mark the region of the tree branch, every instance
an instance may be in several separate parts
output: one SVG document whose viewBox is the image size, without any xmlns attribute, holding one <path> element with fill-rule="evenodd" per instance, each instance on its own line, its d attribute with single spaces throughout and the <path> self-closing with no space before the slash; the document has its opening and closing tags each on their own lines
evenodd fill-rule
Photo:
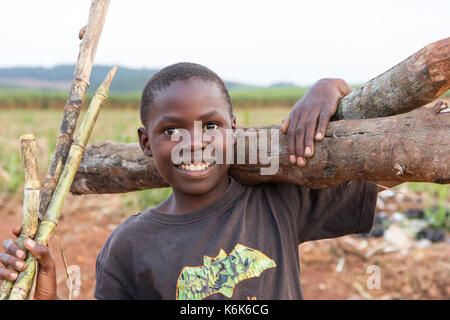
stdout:
<svg viewBox="0 0 450 320">
<path fill-rule="evenodd" d="M 366 83 L 341 100 L 337 111 L 331 120 L 356 119 L 363 119 L 389 116 L 407 112 L 422 106 L 437 99 L 450 88 L 450 37 L 449 37 L 430 44 L 382 74 Z"/>
<path fill-rule="evenodd" d="M 252 165 L 232 165 L 229 174 L 245 185 L 266 182 L 287 182 L 318 188 L 334 185 L 346 180 L 381 180 L 450 183 L 450 153 L 448 149 L 450 136 L 450 113 L 433 111 L 426 107 L 412 112 L 404 113 L 434 101 L 450 88 L 450 37 L 430 44 L 394 67 L 363 85 L 341 100 L 336 113 L 332 120 L 353 119 L 362 119 L 330 122 L 324 141 L 316 144 L 316 151 L 314 157 L 308 159 L 306 168 L 301 168 L 290 165 L 287 154 L 286 136 L 280 133 L 280 168 L 276 175 L 260 175 L 260 164 Z M 89 145 L 70 190 L 75 194 L 100 193 L 119 193 L 169 186 L 160 175 L 152 159 L 144 156 L 138 144 L 123 144 L 106 141 Z M 272 126 L 259 128 L 279 128 L 279 126 Z M 386 118 L 369 119 L 378 117 Z"/>
<path fill-rule="evenodd" d="M 253 152 L 259 154 L 259 149 L 246 148 L 246 164 L 231 164 L 229 174 L 243 184 L 255 184 L 269 182 L 282 182 L 302 185 L 313 188 L 321 188 L 331 186 L 347 180 L 388 181 L 407 181 L 445 183 L 450 183 L 450 112 L 439 111 L 439 104 L 438 109 L 426 107 L 407 113 L 390 117 L 371 119 L 336 121 L 330 123 L 323 141 L 316 144 L 315 156 L 308 159 L 306 167 L 300 168 L 289 162 L 286 140 L 287 136 L 279 133 L 279 171 L 274 175 L 260 175 L 261 164 L 248 164 L 248 155 Z M 164 187 L 169 186 L 159 174 L 152 158 L 145 156 L 137 143 L 127 144 L 104 141 L 92 144 L 87 149 L 70 190 L 73 194 L 118 193 Z M 258 135 L 264 129 L 279 129 L 279 125 L 255 128 Z M 269 135 L 267 144 L 271 144 Z"/>
</svg>

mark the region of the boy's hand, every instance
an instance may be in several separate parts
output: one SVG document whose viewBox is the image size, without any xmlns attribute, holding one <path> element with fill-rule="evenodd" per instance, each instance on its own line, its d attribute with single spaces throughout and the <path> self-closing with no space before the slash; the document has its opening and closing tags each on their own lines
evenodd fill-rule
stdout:
<svg viewBox="0 0 450 320">
<path fill-rule="evenodd" d="M 339 100 L 349 93 L 353 90 L 343 79 L 321 79 L 314 84 L 301 99 L 297 101 L 288 118 L 284 118 L 281 128 L 282 133 L 288 134 L 288 150 L 290 157 L 290 162 L 295 163 L 302 167 L 306 165 L 306 157 L 312 157 L 314 153 L 314 140 L 319 141 L 323 140 L 330 119 L 336 112 Z"/>
<path fill-rule="evenodd" d="M 31 240 L 25 241 L 25 246 L 29 252 L 35 256 L 39 262 L 39 268 L 37 278 L 36 288 L 33 299 L 38 300 L 50 300 L 57 299 L 56 288 L 56 273 L 55 264 L 50 254 L 48 247 L 39 244 Z M 0 261 L 5 267 L 0 266 L 0 279 L 3 280 L 5 279 L 15 281 L 18 276 L 18 272 L 25 270 L 26 266 L 25 261 L 26 255 L 24 251 L 20 249 L 12 239 L 6 239 L 3 243 L 3 247 L 7 250 L 0 253 Z M 16 237 L 20 234 L 21 226 L 14 228 L 12 232 Z M 5 268 L 7 266 L 13 268 L 13 270 Z"/>
</svg>

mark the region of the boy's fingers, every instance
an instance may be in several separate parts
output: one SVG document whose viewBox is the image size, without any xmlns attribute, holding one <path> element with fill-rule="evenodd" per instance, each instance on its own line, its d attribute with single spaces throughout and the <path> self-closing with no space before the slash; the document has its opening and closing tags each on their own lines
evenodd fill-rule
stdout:
<svg viewBox="0 0 450 320">
<path fill-rule="evenodd" d="M 325 133 L 329 123 L 329 121 L 331 117 L 329 114 L 322 112 L 319 117 L 319 121 L 315 137 L 316 142 L 317 141 L 321 141 L 324 139 Z"/>
<path fill-rule="evenodd" d="M 26 253 L 18 247 L 16 243 L 11 239 L 7 239 L 3 242 L 3 246 L 9 254 L 15 256 L 20 259 L 24 260 L 26 257 Z"/>
<path fill-rule="evenodd" d="M 314 153 L 314 137 L 318 120 L 318 115 L 315 115 L 311 114 L 307 122 L 307 125 L 305 131 L 305 152 L 304 150 L 305 157 L 312 157 Z"/>
<path fill-rule="evenodd" d="M 25 262 L 19 259 L 4 252 L 0 253 L 0 262 L 2 262 L 5 266 L 9 266 L 17 270 L 22 271 L 25 269 Z"/>
<path fill-rule="evenodd" d="M 15 236 L 19 236 L 19 235 L 21 231 L 22 226 L 17 226 L 13 228 L 12 231 Z"/>
<path fill-rule="evenodd" d="M 298 117 L 294 117 L 290 122 L 288 127 L 287 130 L 287 142 L 288 152 L 290 159 L 290 161 L 293 165 L 296 161 L 295 152 L 295 150 L 296 130 L 295 129 L 298 121 Z"/>
<path fill-rule="evenodd" d="M 305 117 L 302 117 L 297 124 L 295 131 L 295 153 L 297 157 L 297 165 L 302 166 L 306 165 L 306 160 L 304 157 L 304 142 L 306 126 L 306 121 Z"/>
<path fill-rule="evenodd" d="M 48 247 L 40 244 L 28 238 L 25 242 L 25 246 L 33 256 L 35 256 L 39 262 L 40 267 L 44 272 L 48 272 L 52 270 L 54 267 L 54 262 L 49 252 L 49 251 Z"/>
<path fill-rule="evenodd" d="M 5 280 L 5 279 L 14 281 L 15 280 L 17 279 L 18 273 L 14 271 L 1 266 L 0 267 L 0 279 Z"/>
<path fill-rule="evenodd" d="M 286 134 L 289 124 L 290 120 L 290 117 L 286 117 L 288 118 L 284 118 L 282 122 L 281 128 L 280 128 L 282 133 Z"/>
</svg>

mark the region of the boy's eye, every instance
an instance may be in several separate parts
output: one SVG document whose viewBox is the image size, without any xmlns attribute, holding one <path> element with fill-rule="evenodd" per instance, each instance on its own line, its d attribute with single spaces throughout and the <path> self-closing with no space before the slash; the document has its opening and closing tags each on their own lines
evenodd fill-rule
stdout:
<svg viewBox="0 0 450 320">
<path fill-rule="evenodd" d="M 206 124 L 205 127 L 206 130 L 214 130 L 218 128 L 218 125 L 214 123 L 210 122 Z"/>
<path fill-rule="evenodd" d="M 174 128 L 168 128 L 164 130 L 164 134 L 165 134 L 170 136 L 178 132 L 178 129 Z"/>
</svg>

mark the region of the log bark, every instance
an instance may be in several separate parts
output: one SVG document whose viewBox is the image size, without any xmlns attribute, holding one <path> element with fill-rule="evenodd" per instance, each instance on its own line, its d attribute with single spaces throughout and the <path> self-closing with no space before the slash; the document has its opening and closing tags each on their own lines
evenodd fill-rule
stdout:
<svg viewBox="0 0 450 320">
<path fill-rule="evenodd" d="M 388 116 L 407 112 L 422 106 L 437 99 L 450 88 L 450 37 L 430 44 L 382 74 L 366 83 L 342 99 L 339 104 L 337 111 L 331 120 L 356 119 L 363 119 Z"/>
<path fill-rule="evenodd" d="M 247 149 L 246 164 L 231 164 L 229 174 L 243 184 L 255 184 L 269 182 L 282 182 L 302 185 L 312 188 L 323 188 L 350 180 L 381 181 L 402 181 L 431 182 L 445 184 L 450 182 L 450 113 L 448 108 L 441 110 L 437 103 L 434 108 L 424 107 L 405 114 L 382 118 L 338 121 L 330 123 L 323 142 L 316 144 L 315 155 L 308 160 L 306 167 L 302 168 L 290 164 L 287 151 L 286 135 L 279 133 L 279 171 L 274 175 L 260 175 L 261 164 L 248 164 L 248 155 L 252 152 L 259 153 L 257 149 Z M 167 182 L 160 176 L 152 159 L 144 155 L 138 144 L 127 144 L 104 141 L 92 144 L 88 147 L 71 188 L 72 194 L 85 194 L 120 193 L 168 186 Z M 257 133 L 262 129 L 280 129 L 279 125 L 255 128 Z"/>
</svg>

